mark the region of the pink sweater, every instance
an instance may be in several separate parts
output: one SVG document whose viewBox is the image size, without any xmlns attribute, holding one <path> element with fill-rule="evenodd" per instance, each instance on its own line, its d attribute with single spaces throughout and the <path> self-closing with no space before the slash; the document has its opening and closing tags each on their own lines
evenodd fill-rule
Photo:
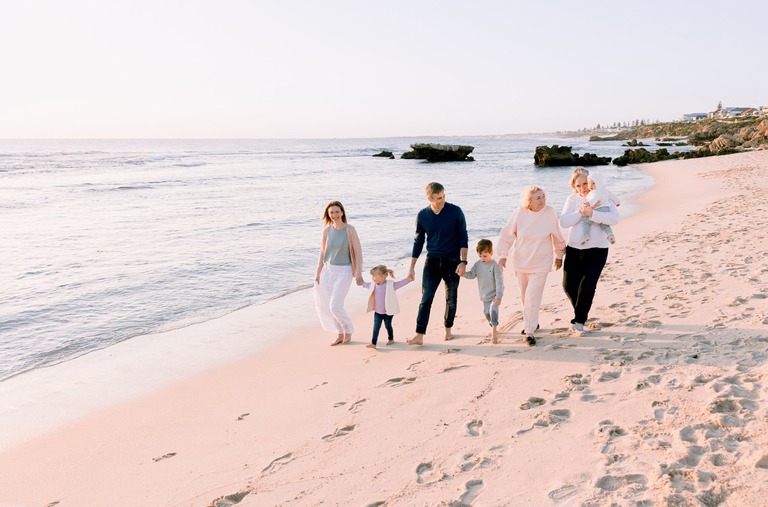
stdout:
<svg viewBox="0 0 768 507">
<path fill-rule="evenodd" d="M 538 273 L 551 271 L 554 263 L 554 258 L 563 259 L 566 243 L 560 228 L 556 211 L 552 207 L 547 205 L 542 210 L 535 212 L 522 207 L 515 211 L 505 226 L 501 229 L 498 247 L 500 258 L 507 258 L 510 253 L 515 272 L 528 273 Z"/>
</svg>

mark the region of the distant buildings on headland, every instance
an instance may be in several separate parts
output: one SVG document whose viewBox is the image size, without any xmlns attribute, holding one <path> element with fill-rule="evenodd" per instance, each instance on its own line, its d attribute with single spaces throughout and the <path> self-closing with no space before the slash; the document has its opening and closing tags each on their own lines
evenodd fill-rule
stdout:
<svg viewBox="0 0 768 507">
<path fill-rule="evenodd" d="M 768 106 L 759 106 L 758 108 L 750 107 L 723 107 L 721 102 L 719 102 L 715 111 L 704 113 L 688 113 L 683 115 L 683 121 L 690 122 L 694 122 L 706 119 L 728 119 L 737 118 L 764 117 L 768 115 Z"/>
</svg>

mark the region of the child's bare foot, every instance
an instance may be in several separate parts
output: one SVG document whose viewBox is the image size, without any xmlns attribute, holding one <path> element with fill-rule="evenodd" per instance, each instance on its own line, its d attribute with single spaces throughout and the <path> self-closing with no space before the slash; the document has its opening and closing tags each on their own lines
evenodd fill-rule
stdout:
<svg viewBox="0 0 768 507">
<path fill-rule="evenodd" d="M 331 346 L 334 346 L 343 343 L 344 335 L 340 333 L 335 341 L 331 343 Z"/>
<path fill-rule="evenodd" d="M 394 344 L 394 340 L 393 339 L 389 339 L 386 344 L 388 346 L 392 345 Z"/>
<path fill-rule="evenodd" d="M 450 328 L 445 328 L 445 341 L 449 341 L 453 339 L 453 336 Z"/>
<path fill-rule="evenodd" d="M 494 326 L 492 332 L 492 343 L 496 344 L 500 342 L 499 341 L 497 332 L 497 328 L 498 327 Z"/>
<path fill-rule="evenodd" d="M 371 343 L 371 344 L 366 345 L 366 348 L 374 349 L 374 350 L 376 349 L 376 345 L 375 345 Z"/>
<path fill-rule="evenodd" d="M 413 338 L 409 339 L 406 340 L 406 343 L 410 345 L 423 345 L 423 334 L 417 333 Z"/>
<path fill-rule="evenodd" d="M 352 334 L 350 333 L 344 333 L 343 336 L 343 343 L 345 344 L 350 343 L 352 338 Z"/>
</svg>

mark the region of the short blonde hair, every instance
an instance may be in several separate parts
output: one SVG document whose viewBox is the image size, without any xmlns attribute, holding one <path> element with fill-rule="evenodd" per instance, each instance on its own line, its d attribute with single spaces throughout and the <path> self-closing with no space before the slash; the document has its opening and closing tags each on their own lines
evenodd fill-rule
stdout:
<svg viewBox="0 0 768 507">
<path fill-rule="evenodd" d="M 577 167 L 573 172 L 570 182 L 570 186 L 574 192 L 577 192 L 575 185 L 576 180 L 583 175 L 589 177 L 589 171 L 582 167 Z"/>
<path fill-rule="evenodd" d="M 520 203 L 521 207 L 528 208 L 530 207 L 531 197 L 536 193 L 540 191 L 546 194 L 545 190 L 541 187 L 535 186 L 529 186 L 524 188 L 521 194 L 521 198 Z"/>
</svg>

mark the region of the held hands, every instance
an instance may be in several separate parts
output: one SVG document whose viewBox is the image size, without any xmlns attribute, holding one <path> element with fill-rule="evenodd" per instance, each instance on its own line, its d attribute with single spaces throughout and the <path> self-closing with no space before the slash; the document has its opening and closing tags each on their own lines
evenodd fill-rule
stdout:
<svg viewBox="0 0 768 507">
<path fill-rule="evenodd" d="M 500 260 L 499 258 L 498 264 L 502 272 L 503 271 L 505 270 L 507 258 L 501 258 Z"/>
<path fill-rule="evenodd" d="M 555 259 L 554 263 L 555 269 L 556 271 L 560 269 L 562 267 L 563 261 L 562 259 Z"/>
<path fill-rule="evenodd" d="M 466 264 L 462 262 L 461 264 L 460 262 L 456 269 L 456 274 L 461 277 L 462 275 L 463 277 L 466 272 Z"/>
<path fill-rule="evenodd" d="M 415 280 L 415 271 L 414 269 L 410 269 L 407 276 L 408 280 L 412 282 L 413 281 Z"/>
<path fill-rule="evenodd" d="M 362 286 L 363 282 L 363 280 L 362 276 L 358 275 L 356 278 L 356 282 L 357 286 Z"/>
</svg>

